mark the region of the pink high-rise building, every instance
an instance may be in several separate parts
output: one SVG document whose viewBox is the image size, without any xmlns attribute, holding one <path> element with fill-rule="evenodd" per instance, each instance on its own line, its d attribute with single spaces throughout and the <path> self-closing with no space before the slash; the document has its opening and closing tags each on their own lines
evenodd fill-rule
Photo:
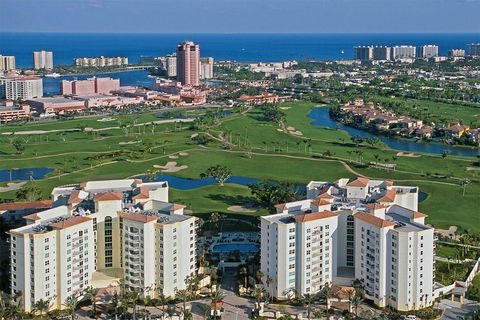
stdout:
<svg viewBox="0 0 480 320">
<path fill-rule="evenodd" d="M 111 78 L 91 78 L 84 80 L 76 80 L 70 81 L 66 80 L 62 80 L 61 85 L 61 91 L 62 95 L 80 95 L 109 94 L 113 91 L 120 89 L 120 80 Z"/>
<path fill-rule="evenodd" d="M 187 85 L 198 86 L 200 82 L 199 80 L 200 76 L 200 49 L 199 45 L 194 43 L 190 41 L 187 41 L 177 45 L 176 57 L 177 59 L 177 80 L 181 82 L 183 85 Z"/>
</svg>

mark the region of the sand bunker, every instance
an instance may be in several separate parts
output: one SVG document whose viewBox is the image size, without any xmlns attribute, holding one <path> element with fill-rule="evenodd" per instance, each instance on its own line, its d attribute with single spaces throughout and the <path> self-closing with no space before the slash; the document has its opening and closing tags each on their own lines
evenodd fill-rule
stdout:
<svg viewBox="0 0 480 320">
<path fill-rule="evenodd" d="M 280 109 L 285 110 L 287 110 L 291 108 L 292 107 L 280 107 Z"/>
<path fill-rule="evenodd" d="M 420 157 L 422 156 L 417 154 L 406 152 L 399 152 L 398 151 L 397 156 L 402 157 L 408 157 L 415 158 Z"/>
<path fill-rule="evenodd" d="M 436 232 L 442 235 L 442 236 L 449 237 L 453 239 L 457 238 L 456 237 L 455 233 L 457 230 L 458 229 L 457 226 L 450 226 L 448 230 L 444 229 L 439 229 L 435 228 L 435 232 Z"/>
<path fill-rule="evenodd" d="M 235 205 L 237 206 L 231 206 L 227 208 L 228 211 L 240 213 L 252 213 L 257 211 L 253 205 L 247 205 L 249 204 L 242 206 Z"/>
<path fill-rule="evenodd" d="M 154 165 L 154 168 L 161 169 L 162 172 L 168 173 L 172 173 L 180 171 L 188 168 L 188 166 L 186 165 L 177 166 L 177 163 L 175 162 L 167 162 L 164 166 L 158 165 Z"/>
<path fill-rule="evenodd" d="M 179 155 L 182 156 L 187 156 L 190 154 L 187 152 L 180 152 Z"/>
<path fill-rule="evenodd" d="M 466 170 L 469 171 L 479 171 L 480 169 L 480 167 L 467 167 Z"/>
<path fill-rule="evenodd" d="M 97 122 L 109 122 L 114 121 L 117 119 L 111 118 L 101 118 L 103 119 L 98 119 Z"/>
<path fill-rule="evenodd" d="M 17 190 L 22 188 L 27 182 L 25 181 L 21 182 L 19 182 L 17 183 L 11 182 L 7 183 L 7 187 L 0 187 L 0 192 L 5 192 Z"/>
<path fill-rule="evenodd" d="M 300 131 L 296 130 L 296 128 L 294 127 L 287 127 L 286 130 L 287 130 L 289 134 L 298 135 L 296 136 L 301 136 L 304 134 Z"/>
<path fill-rule="evenodd" d="M 282 132 L 284 131 L 281 129 L 276 129 L 277 131 Z"/>
<path fill-rule="evenodd" d="M 178 159 L 179 157 L 175 155 L 171 155 L 167 158 L 172 159 Z"/>
<path fill-rule="evenodd" d="M 142 141 L 140 140 L 135 141 L 121 142 L 119 142 L 119 145 L 127 145 L 141 143 Z"/>
</svg>

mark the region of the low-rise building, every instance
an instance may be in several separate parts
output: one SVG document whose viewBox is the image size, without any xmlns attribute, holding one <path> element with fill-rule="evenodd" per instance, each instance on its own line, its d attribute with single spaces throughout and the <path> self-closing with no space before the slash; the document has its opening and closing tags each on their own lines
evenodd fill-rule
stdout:
<svg viewBox="0 0 480 320">
<path fill-rule="evenodd" d="M 54 114 L 63 114 L 82 111 L 86 109 L 85 102 L 82 100 L 72 99 L 66 98 L 62 96 L 57 96 L 53 97 L 48 97 L 32 99 L 27 100 L 26 103 L 29 105 L 39 113 Z"/>
<path fill-rule="evenodd" d="M 7 123 L 13 121 L 17 121 L 26 120 L 31 117 L 31 112 L 29 104 L 22 104 L 18 105 L 14 104 L 12 100 L 7 100 L 4 105 L 0 105 L 0 123 Z"/>
<path fill-rule="evenodd" d="M 80 95 L 109 94 L 113 91 L 120 89 L 120 80 L 111 78 L 99 78 L 95 77 L 84 80 L 75 80 L 71 81 L 67 80 L 62 80 L 60 87 L 62 95 Z"/>
</svg>

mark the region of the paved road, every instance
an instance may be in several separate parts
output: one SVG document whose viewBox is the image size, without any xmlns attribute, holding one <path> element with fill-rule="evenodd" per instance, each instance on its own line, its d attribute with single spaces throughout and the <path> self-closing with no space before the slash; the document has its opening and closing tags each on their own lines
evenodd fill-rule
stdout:
<svg viewBox="0 0 480 320">
<path fill-rule="evenodd" d="M 441 317 L 442 320 L 458 320 L 467 319 L 467 317 L 473 315 L 474 311 L 480 309 L 480 303 L 473 301 L 466 300 L 464 304 L 460 304 L 459 302 L 455 302 L 450 300 L 445 299 L 440 301 L 439 308 L 441 309 L 445 309 Z"/>
</svg>

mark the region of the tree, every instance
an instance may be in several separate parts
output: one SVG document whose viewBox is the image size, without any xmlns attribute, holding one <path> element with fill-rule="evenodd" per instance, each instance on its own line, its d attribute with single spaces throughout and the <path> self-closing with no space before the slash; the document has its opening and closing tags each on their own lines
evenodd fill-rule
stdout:
<svg viewBox="0 0 480 320">
<path fill-rule="evenodd" d="M 232 175 L 232 171 L 227 167 L 225 166 L 218 165 L 210 167 L 205 171 L 206 172 L 201 173 L 200 177 L 203 178 L 211 177 L 215 179 L 217 183 L 221 186 L 223 186 L 225 181 Z"/>
<path fill-rule="evenodd" d="M 223 301 L 224 297 L 224 295 L 217 289 L 216 291 L 212 292 L 211 297 L 211 301 L 213 308 L 214 313 L 213 318 L 213 319 L 217 319 L 218 304 Z"/>
<path fill-rule="evenodd" d="M 332 291 L 331 284 L 327 283 L 328 284 L 325 284 L 320 294 L 325 300 L 326 309 L 327 311 L 330 307 L 330 301 L 329 301 L 332 295 Z"/>
<path fill-rule="evenodd" d="M 239 274 L 244 281 L 244 286 L 246 290 L 248 287 L 248 270 L 246 266 L 244 265 L 239 268 Z"/>
<path fill-rule="evenodd" d="M 15 149 L 17 154 L 21 154 L 25 150 L 25 146 L 23 144 L 20 140 L 14 140 L 12 143 L 12 145 Z"/>
<path fill-rule="evenodd" d="M 314 302 L 318 300 L 319 296 L 315 294 L 307 294 L 309 293 L 302 295 L 298 295 L 297 298 L 302 305 L 305 305 L 307 308 L 307 319 L 311 320 L 312 305 Z"/>
<path fill-rule="evenodd" d="M 264 298 L 266 294 L 266 291 L 264 287 L 262 286 L 256 286 L 253 291 L 252 295 L 254 296 L 256 301 L 258 305 L 258 307 Z"/>
<path fill-rule="evenodd" d="M 182 314 L 186 309 L 186 302 L 189 297 L 189 294 L 187 290 L 177 290 L 175 294 L 176 298 L 180 300 L 182 303 Z"/>
<path fill-rule="evenodd" d="M 118 315 L 121 314 L 121 296 L 116 292 L 112 294 L 106 293 L 103 297 L 104 300 L 109 302 L 111 304 L 113 311 L 113 312 L 115 319 L 116 320 L 118 319 Z"/>
<path fill-rule="evenodd" d="M 353 307 L 355 311 L 355 318 L 358 319 L 358 308 L 363 301 L 363 298 L 358 295 L 354 295 L 356 296 L 353 296 L 350 302 Z"/>
<path fill-rule="evenodd" d="M 80 295 L 77 293 L 75 293 L 67 297 L 63 305 L 65 308 L 65 309 L 70 316 L 71 318 L 71 320 L 75 320 L 76 318 L 75 312 L 79 304 L 80 300 Z"/>
<path fill-rule="evenodd" d="M 84 291 L 84 298 L 90 300 L 92 307 L 92 309 L 93 315 L 95 319 L 97 318 L 96 305 L 97 297 L 99 290 L 98 288 L 95 288 L 91 286 L 88 286 Z"/>
<path fill-rule="evenodd" d="M 44 315 L 46 315 L 50 309 L 51 305 L 51 301 L 49 300 L 39 299 L 41 300 L 37 300 L 33 305 L 33 313 L 39 313 L 40 317 L 40 319 L 44 319 Z"/>
<path fill-rule="evenodd" d="M 167 297 L 163 294 L 163 289 L 161 288 L 157 288 L 157 296 L 156 301 L 160 304 L 162 312 L 162 319 L 164 319 L 165 315 L 165 305 L 166 305 L 168 301 Z"/>
<path fill-rule="evenodd" d="M 266 104 L 261 106 L 259 108 L 263 115 L 266 120 L 271 122 L 282 123 L 285 121 L 286 115 L 283 111 L 281 111 L 277 105 L 270 104 Z"/>
<path fill-rule="evenodd" d="M 272 209 L 275 204 L 283 203 L 298 200 L 300 197 L 296 192 L 293 184 L 286 182 L 275 183 L 267 181 L 264 181 L 249 185 L 249 187 L 252 195 L 256 198 L 258 203 L 262 206 Z"/>
<path fill-rule="evenodd" d="M 41 191 L 37 184 L 33 183 L 35 182 L 30 182 L 24 187 L 16 192 L 16 196 L 17 200 L 32 201 L 36 201 L 41 199 Z"/>
<path fill-rule="evenodd" d="M 470 183 L 470 180 L 466 178 L 462 180 L 462 185 L 463 189 L 462 196 L 465 196 L 465 193 L 467 185 L 471 184 Z"/>
</svg>

